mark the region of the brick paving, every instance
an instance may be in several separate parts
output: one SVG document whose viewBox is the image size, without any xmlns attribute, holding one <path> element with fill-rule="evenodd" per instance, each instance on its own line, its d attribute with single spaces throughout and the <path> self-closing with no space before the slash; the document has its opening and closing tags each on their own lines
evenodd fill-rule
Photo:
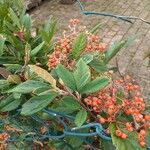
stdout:
<svg viewBox="0 0 150 150">
<path fill-rule="evenodd" d="M 143 60 L 144 55 L 147 50 L 150 50 L 150 25 L 144 23 L 138 20 L 137 20 L 132 24 L 123 21 L 117 20 L 113 18 L 100 16 L 86 16 L 81 14 L 78 4 L 72 5 L 61 5 L 58 0 L 45 0 L 43 4 L 31 12 L 30 13 L 32 17 L 35 21 L 35 25 L 41 24 L 45 20 L 52 16 L 58 19 L 60 29 L 58 30 L 60 34 L 63 30 L 67 30 L 67 24 L 69 19 L 74 18 L 78 18 L 81 20 L 81 24 L 88 26 L 86 27 L 91 27 L 100 22 L 105 23 L 105 26 L 101 29 L 100 33 L 99 33 L 105 43 L 111 44 L 115 41 L 132 36 L 136 36 L 134 43 L 127 48 L 121 51 L 117 57 L 118 59 L 120 71 L 124 74 L 132 75 L 135 79 L 141 86 L 145 97 L 150 100 L 150 67 L 148 67 L 148 60 Z M 100 11 L 109 12 L 116 14 L 124 15 L 141 17 L 146 20 L 150 21 L 150 0 L 91 0 L 93 1 L 86 0 L 82 0 L 83 4 L 86 6 L 85 9 L 91 11 L 102 12 Z M 115 65 L 114 61 L 110 64 Z"/>
</svg>

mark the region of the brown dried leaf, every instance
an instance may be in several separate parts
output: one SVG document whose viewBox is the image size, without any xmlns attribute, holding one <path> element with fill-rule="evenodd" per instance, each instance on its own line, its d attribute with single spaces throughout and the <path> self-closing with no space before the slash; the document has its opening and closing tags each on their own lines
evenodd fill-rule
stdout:
<svg viewBox="0 0 150 150">
<path fill-rule="evenodd" d="M 7 70 L 4 68 L 0 67 L 0 76 L 1 74 L 4 78 L 8 78 L 9 74 L 10 75 L 12 74 Z"/>
</svg>

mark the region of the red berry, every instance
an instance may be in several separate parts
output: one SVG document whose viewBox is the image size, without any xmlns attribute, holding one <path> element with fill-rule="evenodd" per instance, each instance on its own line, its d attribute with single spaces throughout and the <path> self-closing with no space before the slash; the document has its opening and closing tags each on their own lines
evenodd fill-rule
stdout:
<svg viewBox="0 0 150 150">
<path fill-rule="evenodd" d="M 140 130 L 140 134 L 143 136 L 146 136 L 146 131 L 144 130 Z"/>
<path fill-rule="evenodd" d="M 122 139 L 126 139 L 127 137 L 128 136 L 124 133 L 122 133 L 121 137 Z"/>
<path fill-rule="evenodd" d="M 121 137 L 122 135 L 122 131 L 120 130 L 116 130 L 116 132 L 115 132 L 117 137 Z"/>
<path fill-rule="evenodd" d="M 99 118 L 99 123 L 104 124 L 106 121 L 106 119 L 102 117 Z"/>
<path fill-rule="evenodd" d="M 145 147 L 146 145 L 147 144 L 143 141 L 141 141 L 140 144 L 141 147 Z"/>
</svg>

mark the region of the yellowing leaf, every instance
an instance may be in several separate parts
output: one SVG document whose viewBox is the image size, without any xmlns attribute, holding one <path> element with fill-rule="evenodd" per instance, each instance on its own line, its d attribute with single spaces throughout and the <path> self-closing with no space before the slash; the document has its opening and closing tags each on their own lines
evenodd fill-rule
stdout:
<svg viewBox="0 0 150 150">
<path fill-rule="evenodd" d="M 9 75 L 7 79 L 7 81 L 13 84 L 17 84 L 21 83 L 21 80 L 19 76 L 17 75 Z"/>
<path fill-rule="evenodd" d="M 56 80 L 52 77 L 50 73 L 38 66 L 34 65 L 29 65 L 30 68 L 40 77 L 51 84 L 53 88 L 57 89 L 56 88 Z"/>
</svg>

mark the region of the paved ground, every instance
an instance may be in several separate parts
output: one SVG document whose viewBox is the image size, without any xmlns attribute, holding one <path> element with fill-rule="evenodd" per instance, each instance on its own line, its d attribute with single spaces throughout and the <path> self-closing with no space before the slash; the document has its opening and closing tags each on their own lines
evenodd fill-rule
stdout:
<svg viewBox="0 0 150 150">
<path fill-rule="evenodd" d="M 120 21 L 109 17 L 95 16 L 86 16 L 81 14 L 79 8 L 77 4 L 73 5 L 61 5 L 58 0 L 46 0 L 43 4 L 31 12 L 31 17 L 35 19 L 35 23 L 36 25 L 40 24 L 51 16 L 58 18 L 60 29 L 67 29 L 67 24 L 69 19 L 74 18 L 79 18 L 82 24 L 91 27 L 97 23 L 102 22 L 106 24 L 101 31 L 100 35 L 107 44 L 112 44 L 114 41 L 119 40 L 125 37 L 137 36 L 135 42 L 131 46 L 124 50 L 119 53 L 118 58 L 120 70 L 123 74 L 128 74 L 132 75 L 141 86 L 144 94 L 147 99 L 150 99 L 150 67 L 148 67 L 148 60 L 143 60 L 144 54 L 149 48 L 150 51 L 150 25 L 149 25 L 137 20 L 132 25 L 126 22 Z M 101 11 L 110 12 L 116 14 L 141 17 L 149 21 L 150 21 L 150 4 L 150 0 L 90 0 L 81 0 L 86 7 L 84 9 L 94 11 L 100 12 Z M 60 34 L 63 30 L 59 30 Z M 112 61 L 112 66 L 114 63 Z"/>
</svg>

